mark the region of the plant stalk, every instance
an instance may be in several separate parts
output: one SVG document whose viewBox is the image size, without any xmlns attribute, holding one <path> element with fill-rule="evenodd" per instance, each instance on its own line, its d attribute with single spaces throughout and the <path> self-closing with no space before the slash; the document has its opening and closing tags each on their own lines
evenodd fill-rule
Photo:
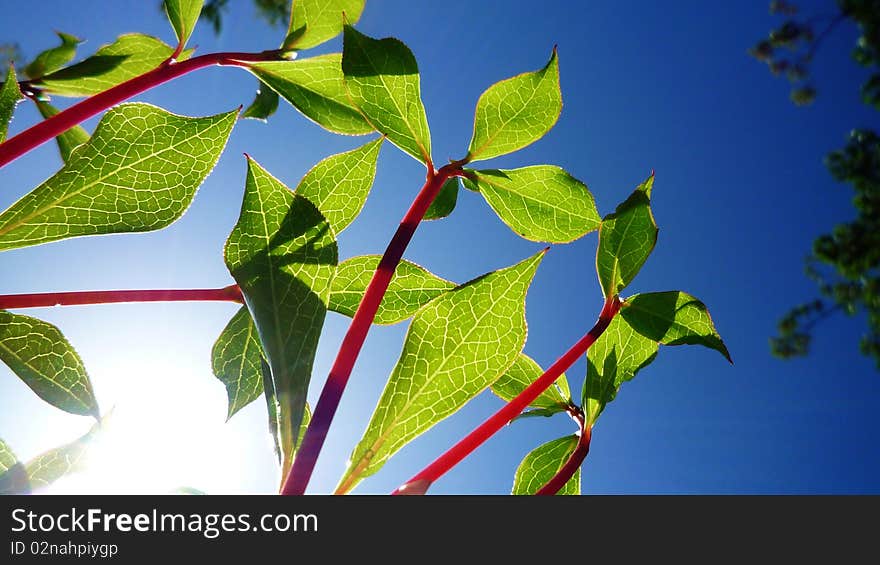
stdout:
<svg viewBox="0 0 880 565">
<path fill-rule="evenodd" d="M 231 285 L 223 288 L 206 289 L 129 290 L 85 291 L 7 295 L 0 295 L 0 310 L 24 308 L 64 306 L 135 302 L 211 301 L 226 301 L 244 303 L 243 297 L 238 285 Z"/>
<path fill-rule="evenodd" d="M 408 244 L 425 214 L 446 180 L 462 174 L 460 167 L 448 164 L 435 172 L 429 162 L 427 180 L 399 225 L 385 251 L 348 328 L 313 413 L 311 421 L 281 491 L 282 495 L 299 495 L 304 494 L 343 393 L 365 339 L 390 282 Z"/>
<path fill-rule="evenodd" d="M 615 315 L 619 312 L 621 304 L 619 299 L 616 295 L 607 299 L 596 323 L 588 332 L 537 379 L 522 392 L 465 437 L 391 494 L 425 494 L 432 484 L 466 457 L 522 412 L 566 370 L 574 364 L 605 331 Z"/>
<path fill-rule="evenodd" d="M 229 52 L 208 54 L 177 62 L 171 59 L 154 69 L 86 99 L 33 126 L 0 144 L 0 168 L 24 154 L 63 133 L 74 126 L 103 111 L 138 94 L 178 77 L 201 68 L 217 65 L 228 66 L 247 66 L 248 62 L 275 60 L 279 58 L 279 51 L 266 51 L 259 53 L 245 53 Z"/>
<path fill-rule="evenodd" d="M 580 468 L 582 464 L 589 452 L 591 437 L 591 427 L 587 425 L 584 415 L 581 409 L 577 407 L 577 412 L 573 417 L 578 422 L 579 428 L 579 439 L 574 451 L 551 479 L 534 494 L 540 496 L 555 495 L 562 489 Z"/>
</svg>

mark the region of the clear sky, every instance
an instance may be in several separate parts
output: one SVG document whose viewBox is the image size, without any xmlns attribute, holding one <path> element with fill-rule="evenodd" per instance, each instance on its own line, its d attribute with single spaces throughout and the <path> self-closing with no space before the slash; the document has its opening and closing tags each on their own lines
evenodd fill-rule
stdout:
<svg viewBox="0 0 880 565">
<path fill-rule="evenodd" d="M 879 425 L 880 374 L 857 352 L 863 319 L 834 317 L 819 328 L 809 358 L 785 362 L 770 357 L 768 342 L 778 319 L 790 306 L 815 297 L 814 285 L 803 276 L 803 259 L 815 237 L 853 215 L 850 188 L 832 182 L 821 156 L 842 145 L 851 127 L 877 127 L 877 114 L 859 104 L 858 89 L 865 75 L 848 57 L 856 30 L 845 26 L 823 44 L 813 66 L 820 97 L 809 109 L 791 105 L 786 84 L 745 52 L 774 25 L 764 0 L 718 3 L 696 2 L 453 1 L 369 0 L 359 28 L 371 37 L 400 37 L 416 54 L 437 162 L 464 155 L 470 135 L 477 96 L 494 81 L 541 67 L 558 43 L 564 107 L 559 123 L 541 142 L 490 163 L 495 167 L 558 164 L 589 185 L 605 215 L 655 168 L 654 210 L 660 229 L 658 246 L 630 291 L 684 289 L 706 302 L 736 364 L 730 367 L 716 352 L 694 348 L 662 348 L 658 360 L 623 389 L 598 422 L 582 478 L 585 493 L 880 493 L 880 456 L 875 439 Z M 213 493 L 274 491 L 278 482 L 262 400 L 225 422 L 225 391 L 210 370 L 210 347 L 236 308 L 229 304 L 149 304 L 58 308 L 26 312 L 59 325 L 82 355 L 104 410 L 116 405 L 116 425 L 87 473 L 57 485 L 55 492 L 158 492 L 184 485 Z M 2 253 L 0 293 L 122 288 L 217 287 L 232 282 L 222 260 L 222 246 L 238 215 L 245 176 L 245 151 L 291 187 L 319 159 L 366 142 L 325 132 L 283 104 L 269 123 L 239 122 L 223 156 L 187 214 L 170 228 L 156 233 L 77 239 Z M 554 246 L 539 270 L 526 302 L 530 336 L 525 351 L 547 367 L 591 326 L 603 302 L 594 269 L 595 233 L 573 244 Z M 478 195 L 463 192 L 451 218 L 421 226 L 406 256 L 444 277 L 460 282 L 516 262 L 542 247 L 520 239 L 498 220 Z M 25 2 L 0 20 L 0 41 L 17 41 L 28 57 L 55 43 L 55 28 L 85 38 L 81 56 L 125 32 L 145 32 L 171 42 L 174 35 L 154 1 Z M 317 468 L 311 492 L 333 489 L 400 352 L 405 324 L 371 331 Z M 434 486 L 433 493 L 508 493 L 518 461 L 538 444 L 575 431 L 563 415 L 512 424 Z M 381 251 L 425 177 L 420 164 L 387 143 L 380 157 L 376 182 L 363 214 L 339 239 L 341 258 Z M 5 368 L 0 368 L 0 434 L 23 459 L 75 437 L 90 427 L 87 419 L 63 414 L 40 401 Z M 138 97 L 177 113 L 207 116 L 251 102 L 256 80 L 240 69 L 212 67 Z M 502 404 L 487 392 L 400 452 L 354 492 L 385 493 L 396 487 Z M 191 41 L 201 52 L 273 49 L 284 34 L 254 17 L 251 1 L 235 0 L 220 37 L 201 24 Z M 61 166 L 54 146 L 46 145 L 0 171 L 0 208 L 10 204 Z M 319 350 L 310 396 L 316 398 L 348 320 L 330 313 Z M 14 134 L 38 119 L 34 108 L 22 104 L 11 127 Z M 566 373 L 578 399 L 585 368 L 582 360 Z M 829 12 L 832 1 L 800 2 L 812 13 Z M 341 50 L 339 38 L 313 53 Z"/>
</svg>

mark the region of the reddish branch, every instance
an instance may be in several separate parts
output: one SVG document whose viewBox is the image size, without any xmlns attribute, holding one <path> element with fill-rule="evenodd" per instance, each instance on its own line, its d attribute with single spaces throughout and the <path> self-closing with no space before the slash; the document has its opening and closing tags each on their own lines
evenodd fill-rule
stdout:
<svg viewBox="0 0 880 565">
<path fill-rule="evenodd" d="M 603 333 L 619 310 L 621 305 L 618 297 L 614 296 L 606 301 L 598 320 L 591 330 L 585 335 L 538 378 L 521 393 L 429 465 L 396 490 L 391 494 L 424 494 L 433 483 L 456 465 L 517 416 L 545 391 L 562 373 L 573 365 Z M 588 450 L 589 435 L 586 439 Z"/>
<path fill-rule="evenodd" d="M 248 62 L 275 60 L 280 58 L 279 51 L 267 51 L 259 53 L 237 53 L 233 52 L 208 54 L 179 62 L 170 59 L 155 69 L 88 98 L 37 124 L 0 144 L 0 168 L 29 151 L 54 138 L 87 119 L 105 110 L 138 94 L 178 77 L 198 69 L 214 65 L 233 66 L 247 66 Z"/>
<path fill-rule="evenodd" d="M 133 302 L 209 301 L 227 301 L 243 303 L 243 297 L 237 285 L 232 285 L 217 289 L 197 289 L 133 290 L 85 291 L 7 295 L 0 295 L 0 310 L 8 309 L 116 303 Z"/>
<path fill-rule="evenodd" d="M 357 309 L 342 343 L 313 413 L 312 418 L 296 456 L 291 470 L 280 493 L 287 495 L 304 494 L 330 426 L 355 363 L 380 304 L 406 248 L 423 217 L 445 182 L 451 177 L 463 175 L 460 166 L 455 164 L 447 165 L 435 172 L 430 164 L 426 182 L 416 197 L 388 245 Z"/>
<path fill-rule="evenodd" d="M 539 495 L 555 495 L 562 489 L 580 468 L 582 464 L 589 452 L 591 437 L 591 428 L 586 423 L 585 417 L 581 408 L 574 406 L 570 412 L 579 426 L 579 438 L 575 449 L 553 477 L 534 494 Z"/>
</svg>

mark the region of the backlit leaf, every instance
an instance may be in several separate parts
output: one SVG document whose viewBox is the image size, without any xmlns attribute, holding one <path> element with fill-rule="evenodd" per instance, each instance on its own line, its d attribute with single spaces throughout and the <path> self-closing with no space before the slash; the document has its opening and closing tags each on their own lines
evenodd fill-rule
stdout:
<svg viewBox="0 0 880 565">
<path fill-rule="evenodd" d="M 102 426 L 107 423 L 109 417 L 105 417 L 102 421 L 94 424 L 88 433 L 69 443 L 46 452 L 27 462 L 25 469 L 30 484 L 34 489 L 45 488 L 61 478 L 68 475 L 82 470 L 84 466 L 92 441 L 102 432 Z"/>
<path fill-rule="evenodd" d="M 50 74 L 40 79 L 36 85 L 50 94 L 77 97 L 96 94 L 156 68 L 171 56 L 174 49 L 157 38 L 141 34 L 122 34 L 114 43 L 100 47 L 94 55 L 80 62 Z M 179 61 L 187 58 L 191 51 L 186 51 L 176 57 Z"/>
<path fill-rule="evenodd" d="M 0 87 L 0 144 L 6 139 L 8 131 L 9 124 L 16 106 L 23 98 L 19 88 L 14 68 L 10 65 L 3 83 Z"/>
<path fill-rule="evenodd" d="M 312 414 L 308 403 L 306 403 L 295 441 L 292 429 L 288 426 L 283 425 L 283 420 L 279 419 L 280 405 L 276 397 L 270 369 L 264 359 L 262 364 L 268 413 L 269 429 L 274 441 L 276 455 L 281 469 L 282 486 L 292 464 L 297 450 L 303 438 L 311 419 Z"/>
<path fill-rule="evenodd" d="M 236 119 L 236 111 L 203 118 L 192 118 L 174 115 L 156 107 L 140 103 L 119 105 L 106 113 L 98 125 L 91 140 L 77 149 L 63 168 L 0 215 L 0 250 L 29 246 L 77 236 L 157 230 L 167 226 L 183 215 L 192 201 L 198 187 L 214 167 L 226 143 Z"/>
<path fill-rule="evenodd" d="M 579 436 L 573 435 L 551 441 L 540 446 L 527 454 L 516 471 L 511 495 L 533 495 L 554 476 L 568 459 L 577 446 Z M 572 477 L 557 494 L 562 495 L 579 495 L 581 491 L 580 469 L 578 469 Z"/>
<path fill-rule="evenodd" d="M 532 359 L 524 354 L 520 354 L 512 366 L 499 378 L 491 386 L 492 392 L 502 399 L 509 402 L 516 397 L 543 374 L 544 370 Z M 554 385 L 545 390 L 537 399 L 530 404 L 531 407 L 559 412 L 565 411 L 571 400 L 571 394 L 566 376 L 562 374 L 556 381 Z M 551 414 L 541 413 L 546 416 Z"/>
<path fill-rule="evenodd" d="M 26 494 L 30 493 L 30 486 L 24 466 L 17 458 L 9 446 L 0 438 L 0 495 L 22 494 Z"/>
<path fill-rule="evenodd" d="M 381 324 L 395 324 L 410 317 L 423 306 L 443 293 L 454 288 L 455 284 L 434 275 L 418 265 L 404 260 L 399 265 L 377 312 L 374 323 Z M 330 309 L 347 316 L 353 316 L 382 257 L 376 255 L 352 257 L 339 264 L 331 289 L 330 302 Z"/>
<path fill-rule="evenodd" d="M 705 305 L 694 297 L 682 291 L 668 291 L 639 294 L 629 297 L 625 302 L 620 314 L 627 323 L 638 333 L 664 345 L 702 345 L 720 352 L 730 362 L 730 354 L 717 331 Z"/>
<path fill-rule="evenodd" d="M 53 406 L 72 414 L 98 416 L 98 407 L 90 380 L 80 357 L 57 327 L 37 319 L 0 310 L 0 359 L 29 387 L 41 398 Z"/>
<path fill-rule="evenodd" d="M 408 48 L 399 40 L 392 38 L 376 40 L 362 34 L 350 26 L 345 26 L 342 66 L 346 87 L 351 100 L 377 131 L 387 136 L 390 141 L 420 161 L 427 162 L 431 160 L 431 140 L 425 111 L 420 94 L 420 81 L 416 59 Z"/>
<path fill-rule="evenodd" d="M 559 167 L 543 165 L 510 170 L 491 170 L 469 171 L 475 179 L 469 179 L 474 189 L 479 191 L 500 218 L 520 236 L 530 240 L 557 243 L 570 242 L 598 228 L 601 222 L 592 194 L 584 184 Z"/>
<path fill-rule="evenodd" d="M 657 342 L 636 332 L 619 314 L 612 321 L 605 331 L 587 352 L 587 373 L 583 389 L 582 408 L 585 413 L 588 425 L 593 426 L 606 405 L 614 399 L 621 384 L 633 378 L 637 372 L 652 362 L 657 354 L 659 346 Z"/>
<path fill-rule="evenodd" d="M 597 272 L 601 286 L 606 297 L 616 295 L 633 280 L 652 251 L 657 239 L 658 229 L 653 217 L 650 206 L 650 199 L 654 178 L 653 174 L 636 189 L 627 200 L 620 204 L 614 212 L 603 219 L 599 232 L 599 242 L 597 252 Z"/>
<path fill-rule="evenodd" d="M 201 12 L 205 0 L 164 0 L 164 4 L 165 10 L 179 43 L 182 48 L 185 45 L 193 31 Z"/>
<path fill-rule="evenodd" d="M 265 122 L 269 117 L 275 113 L 279 104 L 279 97 L 277 93 L 261 81 L 259 81 L 259 88 L 253 101 L 241 114 L 242 118 L 256 119 Z"/>
<path fill-rule="evenodd" d="M 440 191 L 426 212 L 423 218 L 425 220 L 435 220 L 444 218 L 449 216 L 456 206 L 459 188 L 459 182 L 457 178 L 449 178 L 443 185 Z"/>
<path fill-rule="evenodd" d="M 254 323 L 246 307 L 242 307 L 233 317 L 223 330 L 212 348 L 212 366 L 214 374 L 226 387 L 228 399 L 228 412 L 227 419 L 231 418 L 236 412 L 259 397 L 263 392 L 262 373 L 261 369 L 262 349 Z"/>
<path fill-rule="evenodd" d="M 23 72 L 29 79 L 35 79 L 54 72 L 62 68 L 66 64 L 74 58 L 77 45 L 83 41 L 72 35 L 60 32 L 56 32 L 61 41 L 61 45 L 41 52 L 31 63 L 24 67 Z"/>
<path fill-rule="evenodd" d="M 249 311 L 255 323 L 271 372 L 269 386 L 263 382 L 269 400 L 277 405 L 278 426 L 283 436 L 293 437 L 293 430 L 298 430 L 304 414 L 306 396 L 316 349 L 326 313 L 331 283 L 337 265 L 337 248 L 332 228 L 314 205 L 306 198 L 296 195 L 249 158 L 244 198 L 239 219 L 224 247 L 226 264 L 242 291 Z M 284 462 L 292 461 L 292 444 L 285 441 L 282 445 Z"/>
<path fill-rule="evenodd" d="M 296 189 L 297 194 L 310 200 L 321 212 L 327 220 L 337 236 L 355 219 L 362 209 L 373 184 L 378 156 L 382 141 L 381 137 L 354 150 L 331 156 L 323 160 L 313 167 L 303 178 Z"/>
<path fill-rule="evenodd" d="M 62 133 L 55 138 L 63 161 L 68 162 L 71 152 L 77 147 L 87 142 L 90 137 L 87 131 L 80 126 L 76 125 Z M 58 114 L 59 110 L 47 102 L 43 101 L 37 101 L 36 104 L 41 115 L 46 119 Z"/>
<path fill-rule="evenodd" d="M 374 128 L 352 104 L 348 97 L 343 80 L 341 63 L 342 55 L 337 53 L 308 58 L 285 61 L 252 63 L 247 67 L 250 71 L 308 118 L 331 132 L 354 135 L 360 135 L 372 132 Z"/>
<path fill-rule="evenodd" d="M 523 347 L 526 335 L 525 306 L 526 292 L 543 256 L 542 252 L 516 265 L 485 275 L 444 294 L 428 304 L 416 314 L 407 333 L 402 353 L 392 373 L 365 433 L 352 455 L 350 465 L 336 493 L 348 492 L 364 477 L 373 474 L 395 453 L 413 439 L 456 411 L 500 377 L 513 364 Z"/>
<path fill-rule="evenodd" d="M 556 123 L 562 107 L 557 53 L 555 47 L 546 66 L 538 71 L 526 73 L 494 84 L 481 95 L 476 106 L 473 135 L 470 144 L 467 160 L 471 161 L 487 159 L 516 151 L 543 137 Z"/>
<path fill-rule="evenodd" d="M 293 0 L 290 24 L 287 37 L 282 48 L 300 50 L 314 47 L 338 35 L 342 32 L 344 20 L 353 25 L 358 21 L 365 5 L 365 0 Z"/>
</svg>

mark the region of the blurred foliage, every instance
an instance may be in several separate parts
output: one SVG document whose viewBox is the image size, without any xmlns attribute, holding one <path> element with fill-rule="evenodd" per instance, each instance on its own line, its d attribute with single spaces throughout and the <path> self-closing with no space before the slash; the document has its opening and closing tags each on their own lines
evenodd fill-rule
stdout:
<svg viewBox="0 0 880 565">
<path fill-rule="evenodd" d="M 817 283 L 820 298 L 792 309 L 778 324 L 779 335 L 770 339 L 772 353 L 783 358 L 807 355 L 814 326 L 833 312 L 842 311 L 852 316 L 863 311 L 867 318 L 867 328 L 859 343 L 862 353 L 874 359 L 880 370 L 880 137 L 872 130 L 858 129 L 851 132 L 846 146 L 826 156 L 825 163 L 835 180 L 851 186 L 855 193 L 853 201 L 857 217 L 850 222 L 837 225 L 831 233 L 822 235 L 814 241 L 812 253 L 807 260 L 807 275 Z M 816 90 L 810 79 L 810 65 L 823 40 L 842 22 L 850 21 L 858 26 L 859 34 L 851 58 L 872 73 L 860 89 L 864 103 L 880 111 L 880 0 L 837 0 L 834 14 L 803 17 L 793 3 L 777 0 L 770 3 L 770 12 L 780 16 L 785 20 L 749 51 L 751 55 L 767 64 L 772 73 L 785 76 L 792 84 L 791 100 L 798 105 L 809 104 L 816 98 Z"/>
<path fill-rule="evenodd" d="M 290 0 L 253 0 L 257 14 L 272 26 L 279 26 L 283 27 L 287 26 L 290 18 L 290 8 L 291 4 Z M 202 10 L 201 18 L 211 24 L 216 34 L 219 34 L 222 30 L 223 19 L 225 11 L 228 9 L 229 0 L 207 0 Z"/>
</svg>

